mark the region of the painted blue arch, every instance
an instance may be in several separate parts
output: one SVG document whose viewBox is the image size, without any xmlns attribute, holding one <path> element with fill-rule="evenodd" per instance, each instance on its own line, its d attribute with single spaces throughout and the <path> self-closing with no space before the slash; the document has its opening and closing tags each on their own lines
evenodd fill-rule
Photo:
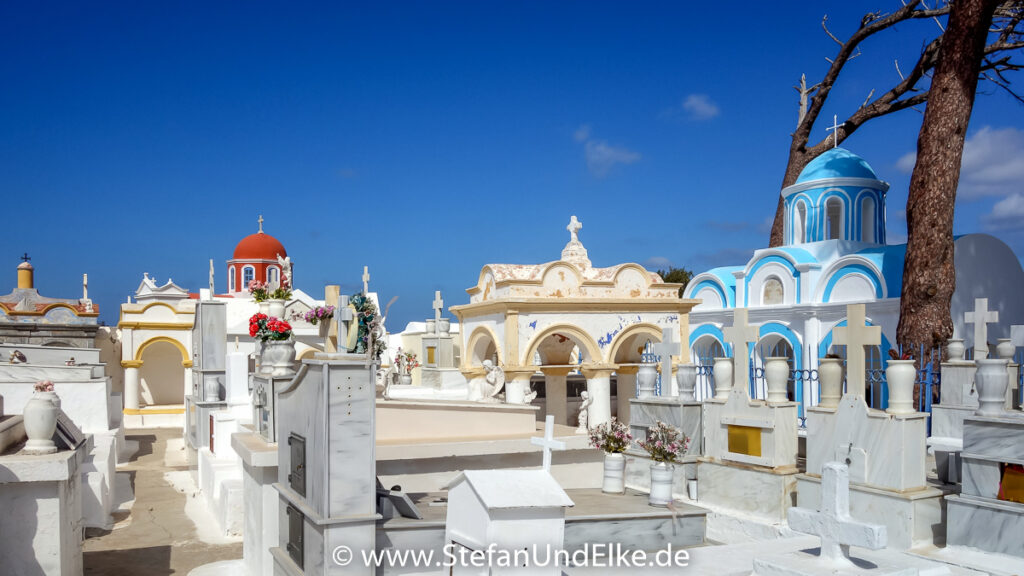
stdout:
<svg viewBox="0 0 1024 576">
<path fill-rule="evenodd" d="M 769 335 L 779 335 L 787 341 L 793 350 L 794 356 L 794 360 L 793 369 L 801 369 L 803 365 L 803 347 L 799 337 L 793 330 L 783 324 L 776 322 L 769 322 L 760 326 L 759 331 L 759 340 Z"/>
<path fill-rule="evenodd" d="M 832 274 L 826 284 L 822 300 L 824 302 L 830 302 L 832 291 L 839 280 L 843 277 L 853 273 L 861 273 L 869 279 L 874 287 L 876 300 L 884 298 L 882 282 L 875 271 L 863 264 L 856 263 L 842 266 Z"/>
<path fill-rule="evenodd" d="M 725 339 L 722 330 L 713 324 L 702 324 L 695 329 L 691 330 L 690 334 L 689 343 L 692 349 L 697 340 L 703 336 L 709 335 L 715 338 L 722 347 L 726 354 L 731 354 L 731 347 L 725 343 Z"/>
<path fill-rule="evenodd" d="M 688 295 L 689 298 L 693 298 L 700 292 L 702 288 L 711 288 L 721 299 L 724 308 L 734 307 L 735 305 L 734 300 L 729 298 L 720 284 L 709 279 L 706 279 L 697 284 Z"/>
<path fill-rule="evenodd" d="M 849 240 L 851 231 L 850 218 L 852 212 L 851 205 L 850 195 L 845 187 L 830 187 L 820 195 L 816 204 L 813 241 L 824 241 L 829 239 L 826 238 L 827 218 L 827 204 L 830 199 L 835 198 L 839 199 L 842 207 L 843 234 L 837 239 L 844 240 Z"/>
</svg>

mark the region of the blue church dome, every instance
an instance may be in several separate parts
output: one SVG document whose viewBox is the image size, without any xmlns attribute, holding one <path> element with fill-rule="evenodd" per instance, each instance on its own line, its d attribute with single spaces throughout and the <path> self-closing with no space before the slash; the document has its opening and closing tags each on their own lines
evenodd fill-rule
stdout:
<svg viewBox="0 0 1024 576">
<path fill-rule="evenodd" d="M 814 159 L 802 170 L 796 182 L 798 184 L 818 180 L 832 178 L 863 178 L 877 180 L 877 175 L 864 159 L 853 153 L 843 148 L 833 148 Z"/>
</svg>

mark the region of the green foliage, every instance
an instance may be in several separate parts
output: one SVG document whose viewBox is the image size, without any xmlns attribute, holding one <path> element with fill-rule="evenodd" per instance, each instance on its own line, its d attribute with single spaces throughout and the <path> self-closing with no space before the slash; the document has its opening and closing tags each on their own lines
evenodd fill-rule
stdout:
<svg viewBox="0 0 1024 576">
<path fill-rule="evenodd" d="M 693 272 L 682 267 L 678 268 L 670 266 L 668 271 L 662 270 L 657 270 L 657 274 L 667 283 L 678 283 L 682 285 L 679 290 L 679 297 L 683 298 L 683 292 L 685 287 L 693 277 Z"/>
</svg>

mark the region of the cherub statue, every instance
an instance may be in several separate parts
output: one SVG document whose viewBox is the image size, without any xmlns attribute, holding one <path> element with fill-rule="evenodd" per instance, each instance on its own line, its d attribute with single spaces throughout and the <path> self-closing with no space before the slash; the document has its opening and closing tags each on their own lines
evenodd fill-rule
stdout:
<svg viewBox="0 0 1024 576">
<path fill-rule="evenodd" d="M 581 402 L 578 415 L 578 426 L 575 432 L 578 434 L 588 434 L 589 416 L 589 410 L 593 400 L 587 391 L 583 391 L 581 394 Z"/>
<path fill-rule="evenodd" d="M 292 264 L 289 256 L 282 257 L 280 254 L 277 254 L 277 260 L 281 268 L 282 274 L 288 287 L 292 287 Z"/>
<path fill-rule="evenodd" d="M 503 369 L 499 366 L 494 365 L 492 361 L 488 359 L 481 362 L 485 372 L 484 380 L 486 384 L 481 384 L 478 379 L 470 391 L 470 400 L 485 402 L 493 402 L 495 397 L 501 390 L 505 383 L 505 378 Z"/>
</svg>

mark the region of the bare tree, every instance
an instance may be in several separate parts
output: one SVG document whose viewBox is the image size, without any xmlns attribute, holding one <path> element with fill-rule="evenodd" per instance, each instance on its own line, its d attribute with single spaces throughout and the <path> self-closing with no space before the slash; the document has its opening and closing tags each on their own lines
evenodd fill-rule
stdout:
<svg viewBox="0 0 1024 576">
<path fill-rule="evenodd" d="M 953 226 L 954 208 L 966 132 L 972 109 L 987 38 L 999 0 L 957 0 L 953 5 L 942 44 L 919 136 L 916 163 L 912 174 L 907 205 L 908 241 L 904 268 L 897 341 L 905 345 L 916 343 L 939 345 L 953 334 L 950 305 L 955 286 Z"/>
<path fill-rule="evenodd" d="M 849 136 L 869 120 L 924 104 L 931 94 L 930 77 L 937 63 L 941 45 L 945 35 L 940 18 L 947 16 L 951 10 L 948 3 L 931 7 L 923 0 L 904 0 L 901 8 L 889 14 L 874 12 L 865 15 L 856 31 L 843 42 L 829 29 L 827 15 L 822 20 L 823 31 L 839 46 L 836 54 L 827 60 L 830 67 L 821 81 L 808 87 L 804 76 L 796 89 L 800 95 L 800 110 L 797 127 L 793 133 L 782 188 L 792 185 L 809 162 Z M 903 70 L 897 61 L 893 77 L 899 81 L 887 91 L 875 98 L 875 89 L 871 91 L 861 106 L 831 134 L 814 144 L 809 143 L 812 129 L 845 65 L 860 54 L 860 44 L 874 35 L 907 21 L 934 21 L 937 35 L 923 47 L 917 61 L 909 70 Z M 1024 46 L 1021 21 L 1024 10 L 1024 0 L 1003 0 L 994 11 L 995 17 L 983 48 L 979 74 L 1001 87 L 1009 90 L 1006 72 L 1019 69 L 1021 65 L 1011 60 Z M 783 200 L 780 193 L 769 242 L 770 246 L 783 245 L 784 210 Z"/>
</svg>

